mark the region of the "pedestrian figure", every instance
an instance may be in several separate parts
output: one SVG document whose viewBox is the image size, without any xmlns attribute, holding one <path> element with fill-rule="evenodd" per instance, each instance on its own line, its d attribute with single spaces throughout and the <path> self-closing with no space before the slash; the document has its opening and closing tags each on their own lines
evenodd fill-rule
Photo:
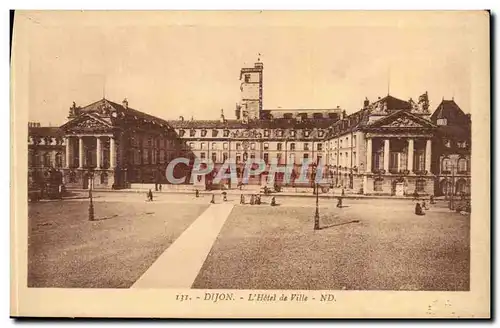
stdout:
<svg viewBox="0 0 500 328">
<path fill-rule="evenodd" d="M 195 191 L 195 197 L 198 198 L 199 196 L 199 191 L 197 188 Z"/>
<path fill-rule="evenodd" d="M 58 187 L 59 199 L 62 199 L 63 197 L 63 185 L 61 184 L 60 183 Z"/>
<path fill-rule="evenodd" d="M 227 201 L 227 193 L 225 192 L 221 193 L 223 194 L 223 201 Z"/>
<path fill-rule="evenodd" d="M 276 201 L 274 195 L 271 200 L 271 204 L 269 205 L 273 206 L 276 206 Z"/>
<path fill-rule="evenodd" d="M 430 204 L 435 204 L 434 197 L 432 194 L 430 197 Z"/>
<path fill-rule="evenodd" d="M 160 182 L 159 186 L 159 190 L 161 193 L 162 189 L 162 185 Z"/>
<path fill-rule="evenodd" d="M 243 194 L 241 194 L 240 199 L 240 204 L 245 204 L 245 198 Z"/>
<path fill-rule="evenodd" d="M 250 200 L 250 205 L 254 205 L 255 203 L 255 198 L 253 194 L 252 193 Z"/>
<path fill-rule="evenodd" d="M 153 201 L 153 194 L 150 188 L 147 195 L 149 201 Z"/>
<path fill-rule="evenodd" d="M 345 195 L 345 191 L 343 186 L 342 189 L 341 196 L 344 196 Z"/>
<path fill-rule="evenodd" d="M 426 210 L 428 210 L 428 208 L 424 199 L 422 203 L 422 208 Z"/>
<path fill-rule="evenodd" d="M 216 195 L 212 194 L 212 198 L 210 202 L 211 204 L 215 204 L 215 197 L 214 196 Z"/>
<path fill-rule="evenodd" d="M 338 208 L 342 208 L 342 197 L 338 197 L 338 201 L 336 207 Z"/>
<path fill-rule="evenodd" d="M 260 195 L 256 195 L 256 204 L 259 205 L 261 204 L 261 196 Z"/>
<path fill-rule="evenodd" d="M 419 195 L 418 194 L 417 190 L 415 190 L 413 194 L 413 200 L 418 200 Z"/>
<path fill-rule="evenodd" d="M 420 204 L 420 203 L 417 202 L 415 206 L 415 214 L 420 216 L 423 215 L 424 215 L 424 213 Z"/>
</svg>

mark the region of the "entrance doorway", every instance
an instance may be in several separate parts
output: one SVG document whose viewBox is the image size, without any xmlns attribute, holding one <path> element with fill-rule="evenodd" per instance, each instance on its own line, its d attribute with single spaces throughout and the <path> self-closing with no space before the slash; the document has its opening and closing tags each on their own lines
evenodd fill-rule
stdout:
<svg viewBox="0 0 500 328">
<path fill-rule="evenodd" d="M 89 177 L 88 173 L 85 173 L 82 178 L 82 185 L 83 183 L 82 188 L 84 189 L 88 189 L 89 187 Z"/>
</svg>

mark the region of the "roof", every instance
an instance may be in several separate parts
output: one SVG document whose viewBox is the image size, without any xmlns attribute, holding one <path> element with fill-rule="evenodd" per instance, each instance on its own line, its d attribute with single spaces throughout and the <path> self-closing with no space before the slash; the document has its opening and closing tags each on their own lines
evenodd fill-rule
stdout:
<svg viewBox="0 0 500 328">
<path fill-rule="evenodd" d="M 437 137 L 445 138 L 460 141 L 470 141 L 471 139 L 471 131 L 470 127 L 466 126 L 462 126 L 454 125 L 450 126 L 449 125 L 445 126 L 438 126 L 437 131 Z"/>
<path fill-rule="evenodd" d="M 62 137 L 64 136 L 64 132 L 58 127 L 45 127 L 41 126 L 43 127 L 29 127 L 28 130 L 28 134 L 29 136 L 40 137 Z"/>
<path fill-rule="evenodd" d="M 434 112 L 431 116 L 431 122 L 437 123 L 438 119 L 446 118 L 448 125 L 470 125 L 470 119 L 455 102 L 454 100 L 445 100 L 443 99 Z"/>
<path fill-rule="evenodd" d="M 388 111 L 407 109 L 411 109 L 411 104 L 407 101 L 402 100 L 394 97 L 390 95 L 387 95 L 386 97 L 379 99 L 372 104 L 376 104 L 380 103 L 384 104 L 385 103 L 387 107 L 386 107 Z"/>
<path fill-rule="evenodd" d="M 203 128 L 208 129 L 241 129 L 254 128 L 283 129 L 292 128 L 296 129 L 307 128 L 326 128 L 332 125 L 337 120 L 335 119 L 321 118 L 323 119 L 309 119 L 298 122 L 296 119 L 283 119 L 261 120 L 254 120 L 250 121 L 246 124 L 238 120 L 227 120 L 223 122 L 219 120 L 171 120 L 167 122 L 171 127 L 179 129 Z"/>
</svg>

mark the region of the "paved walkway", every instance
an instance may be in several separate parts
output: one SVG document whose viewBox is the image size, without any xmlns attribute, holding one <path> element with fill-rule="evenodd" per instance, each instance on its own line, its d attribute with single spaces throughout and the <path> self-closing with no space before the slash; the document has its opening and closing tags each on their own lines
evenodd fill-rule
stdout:
<svg viewBox="0 0 500 328">
<path fill-rule="evenodd" d="M 194 221 L 171 246 L 167 248 L 164 252 L 140 278 L 130 288 L 190 288 L 198 274 L 221 229 L 232 210 L 234 205 L 225 203 L 223 204 L 213 204 Z"/>
</svg>

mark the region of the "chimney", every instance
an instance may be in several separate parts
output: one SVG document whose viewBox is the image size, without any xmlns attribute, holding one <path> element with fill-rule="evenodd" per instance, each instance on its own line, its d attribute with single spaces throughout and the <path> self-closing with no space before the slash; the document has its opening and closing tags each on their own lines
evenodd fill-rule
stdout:
<svg viewBox="0 0 500 328">
<path fill-rule="evenodd" d="M 122 102 L 122 106 L 126 109 L 128 109 L 128 100 L 125 98 Z"/>
<path fill-rule="evenodd" d="M 224 113 L 223 109 L 221 109 L 220 122 L 224 123 L 225 121 Z"/>
<path fill-rule="evenodd" d="M 367 97 L 366 96 L 363 104 L 363 108 L 367 108 L 368 107 L 370 103 Z"/>
</svg>

